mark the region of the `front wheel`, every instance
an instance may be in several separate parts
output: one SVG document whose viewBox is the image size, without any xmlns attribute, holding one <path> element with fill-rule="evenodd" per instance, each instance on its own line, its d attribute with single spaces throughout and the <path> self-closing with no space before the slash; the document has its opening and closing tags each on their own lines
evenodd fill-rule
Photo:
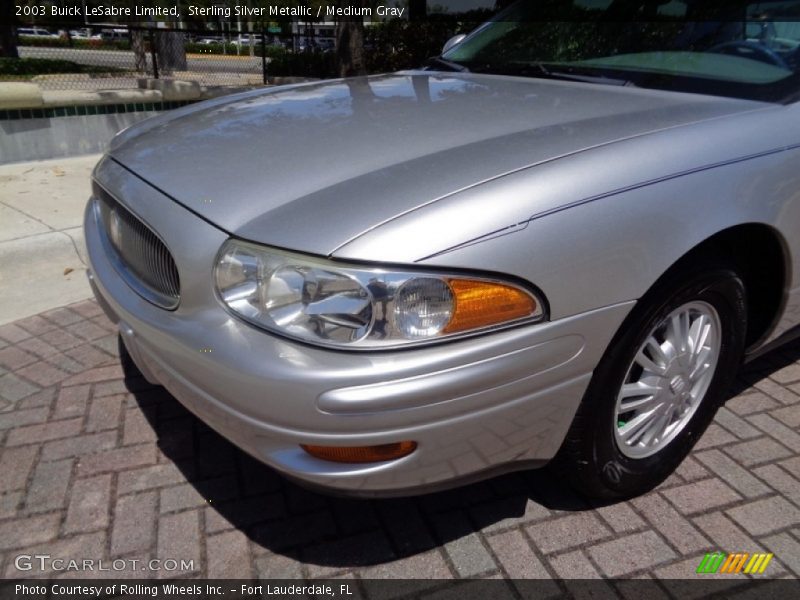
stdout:
<svg viewBox="0 0 800 600">
<path fill-rule="evenodd" d="M 576 487 L 588 495 L 606 498 L 628 497 L 645 492 L 659 484 L 680 464 L 712 420 L 734 378 L 743 354 L 747 319 L 745 288 L 738 274 L 727 266 L 705 264 L 674 272 L 643 298 L 621 328 L 597 368 L 554 465 Z"/>
</svg>

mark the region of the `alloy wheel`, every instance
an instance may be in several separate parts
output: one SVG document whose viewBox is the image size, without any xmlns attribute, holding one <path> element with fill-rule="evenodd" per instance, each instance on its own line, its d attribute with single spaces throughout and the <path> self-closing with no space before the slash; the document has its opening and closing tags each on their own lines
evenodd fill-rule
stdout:
<svg viewBox="0 0 800 600">
<path fill-rule="evenodd" d="M 719 359 L 722 327 L 716 309 L 708 303 L 696 301 L 681 305 L 655 326 L 642 343 L 629 367 L 623 384 L 617 395 L 613 426 L 618 449 L 626 456 L 636 459 L 648 457 L 662 450 L 685 428 L 701 403 L 714 377 Z"/>
</svg>

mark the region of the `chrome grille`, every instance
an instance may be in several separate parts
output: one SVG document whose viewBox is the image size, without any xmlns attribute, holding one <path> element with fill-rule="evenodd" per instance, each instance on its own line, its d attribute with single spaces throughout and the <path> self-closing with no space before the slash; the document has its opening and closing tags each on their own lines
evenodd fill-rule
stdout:
<svg viewBox="0 0 800 600">
<path fill-rule="evenodd" d="M 99 214 L 115 267 L 132 288 L 149 301 L 164 308 L 173 309 L 178 305 L 180 294 L 180 282 L 176 265 L 168 248 L 152 230 L 99 186 L 95 186 L 95 196 L 98 200 Z"/>
</svg>

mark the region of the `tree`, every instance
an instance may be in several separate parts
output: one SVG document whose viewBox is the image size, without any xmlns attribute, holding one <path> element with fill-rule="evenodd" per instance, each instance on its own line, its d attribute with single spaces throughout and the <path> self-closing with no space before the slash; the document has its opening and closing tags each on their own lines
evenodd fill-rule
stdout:
<svg viewBox="0 0 800 600">
<path fill-rule="evenodd" d="M 409 20 L 414 21 L 420 21 L 425 19 L 427 15 L 427 0 L 409 0 L 408 4 L 409 16 Z"/>
<path fill-rule="evenodd" d="M 184 34 L 176 31 L 162 31 L 156 30 L 154 34 L 155 45 L 159 70 L 165 74 L 170 74 L 174 71 L 183 71 L 187 70 L 187 60 L 185 48 Z"/>
<path fill-rule="evenodd" d="M 340 77 L 348 77 L 366 74 L 366 69 L 364 51 L 364 31 L 363 16 L 341 16 L 336 27 L 336 49 L 337 69 Z M 365 6 L 365 1 L 339 0 L 338 5 L 342 7 L 349 6 L 361 8 Z"/>
<path fill-rule="evenodd" d="M 131 31 L 131 47 L 134 54 L 135 70 L 141 73 L 145 73 L 147 69 L 146 46 L 144 36 L 144 32 L 138 29 Z"/>
<path fill-rule="evenodd" d="M 9 1 L 0 1 L 0 56 L 12 58 L 19 58 L 16 41 L 16 29 L 13 24 L 15 20 L 14 15 L 14 4 Z"/>
</svg>

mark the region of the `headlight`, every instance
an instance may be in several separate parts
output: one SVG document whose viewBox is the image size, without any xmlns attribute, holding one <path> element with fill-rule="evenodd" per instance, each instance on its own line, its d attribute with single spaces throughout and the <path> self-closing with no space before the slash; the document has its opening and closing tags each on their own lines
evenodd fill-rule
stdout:
<svg viewBox="0 0 800 600">
<path fill-rule="evenodd" d="M 349 265 L 276 250 L 246 242 L 230 240 L 222 248 L 215 269 L 215 282 L 220 299 L 238 316 L 271 331 L 321 345 L 354 348 L 381 348 L 433 341 L 524 322 L 534 322 L 543 318 L 543 302 L 532 291 L 513 283 L 480 277 L 468 277 L 458 274 L 389 270 Z"/>
</svg>

